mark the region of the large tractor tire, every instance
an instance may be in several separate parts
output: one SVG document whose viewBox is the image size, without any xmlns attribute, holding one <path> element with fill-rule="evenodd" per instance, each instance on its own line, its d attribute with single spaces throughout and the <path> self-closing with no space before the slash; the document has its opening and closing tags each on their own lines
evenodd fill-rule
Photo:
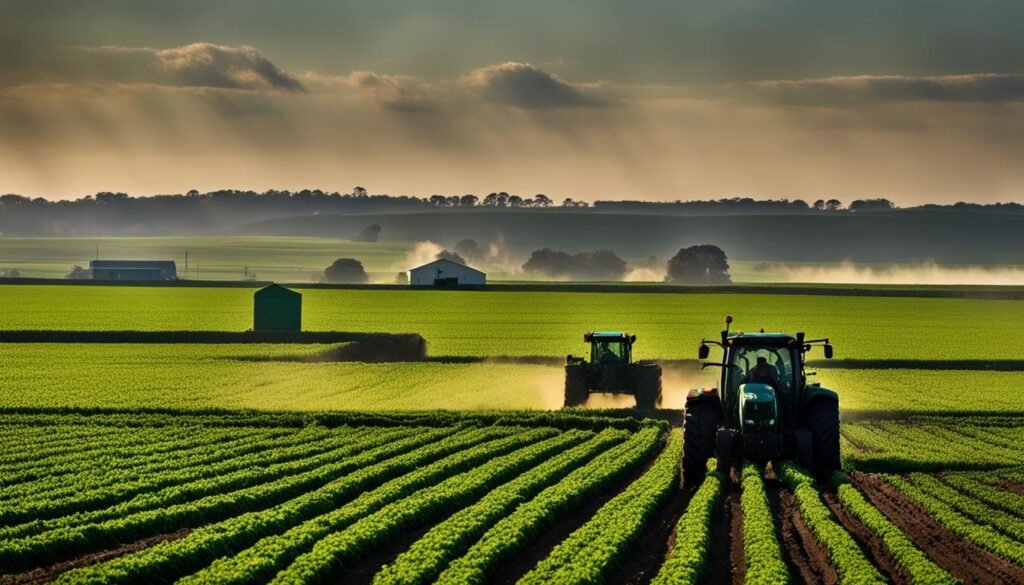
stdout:
<svg viewBox="0 0 1024 585">
<path fill-rule="evenodd" d="M 637 409 L 652 410 L 661 404 L 662 396 L 662 372 L 661 367 L 655 364 L 638 364 L 633 367 L 634 390 Z"/>
<path fill-rule="evenodd" d="M 683 427 L 684 437 L 683 460 L 682 464 L 684 484 L 691 487 L 699 486 L 702 482 L 707 470 L 707 461 L 714 456 L 716 445 L 716 436 L 721 417 L 721 408 L 718 402 L 711 400 L 689 402 L 686 407 Z"/>
<path fill-rule="evenodd" d="M 841 466 L 840 451 L 840 433 L 839 406 L 837 401 L 828 399 L 817 399 L 811 401 L 805 409 L 805 422 L 811 434 L 812 449 L 812 472 L 821 481 L 828 481 L 834 472 L 840 470 Z"/>
<path fill-rule="evenodd" d="M 574 407 L 579 406 L 585 403 L 589 396 L 589 389 L 585 365 L 565 365 L 564 407 Z"/>
</svg>

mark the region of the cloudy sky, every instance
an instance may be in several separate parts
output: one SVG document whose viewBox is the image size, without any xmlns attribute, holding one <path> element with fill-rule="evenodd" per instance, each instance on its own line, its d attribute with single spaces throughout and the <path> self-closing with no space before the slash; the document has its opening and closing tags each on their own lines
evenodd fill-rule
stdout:
<svg viewBox="0 0 1024 585">
<path fill-rule="evenodd" d="M 417 194 L 510 192 L 580 198 L 833 197 L 888 197 L 906 205 L 924 201 L 1024 201 L 1024 4 L 1017 0 L 716 0 L 587 0 L 491 2 L 478 0 L 381 0 L 358 2 L 318 0 L 0 0 L 0 191 L 65 199 L 103 190 L 148 194 L 226 188 L 318 188 L 345 191 L 362 184 L 372 192 Z"/>
</svg>

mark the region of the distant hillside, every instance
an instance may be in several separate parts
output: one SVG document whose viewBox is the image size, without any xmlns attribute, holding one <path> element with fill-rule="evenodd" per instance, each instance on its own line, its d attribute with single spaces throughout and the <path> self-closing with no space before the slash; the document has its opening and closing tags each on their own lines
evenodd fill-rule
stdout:
<svg viewBox="0 0 1024 585">
<path fill-rule="evenodd" d="M 381 241 L 411 241 L 430 240 L 448 246 L 465 237 L 484 242 L 502 239 L 510 250 L 521 254 L 543 246 L 571 251 L 608 248 L 628 257 L 643 257 L 652 254 L 666 258 L 681 247 L 699 243 L 711 243 L 723 247 L 732 259 L 752 261 L 829 262 L 848 260 L 859 262 L 913 262 L 930 260 L 952 264 L 1024 264 L 1024 214 L 965 211 L 946 208 L 937 210 L 915 209 L 879 212 L 776 215 L 748 215 L 691 216 L 601 212 L 597 210 L 474 210 L 464 209 L 418 213 L 327 214 L 289 217 L 245 223 L 237 231 L 245 234 L 347 237 L 371 224 L 382 225 Z"/>
</svg>

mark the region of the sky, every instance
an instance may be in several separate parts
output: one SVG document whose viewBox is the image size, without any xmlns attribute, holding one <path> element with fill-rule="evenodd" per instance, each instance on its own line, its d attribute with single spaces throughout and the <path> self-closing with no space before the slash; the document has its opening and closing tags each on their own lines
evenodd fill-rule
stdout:
<svg viewBox="0 0 1024 585">
<path fill-rule="evenodd" d="M 901 203 L 1024 201 L 1024 4 L 1016 0 L 717 0 L 585 0 L 493 2 L 485 0 L 289 0 L 0 0 L 0 192 L 71 199 L 102 190 L 142 195 L 231 188 L 258 190 L 315 188 L 346 192 L 357 184 L 377 193 L 422 195 L 507 192 L 556 198 L 673 200 L 740 196 L 805 199 L 886 197 Z"/>
</svg>

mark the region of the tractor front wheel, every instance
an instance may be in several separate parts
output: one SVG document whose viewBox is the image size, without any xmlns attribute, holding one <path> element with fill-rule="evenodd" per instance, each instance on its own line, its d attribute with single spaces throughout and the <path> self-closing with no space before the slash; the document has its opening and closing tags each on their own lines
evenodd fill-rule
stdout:
<svg viewBox="0 0 1024 585">
<path fill-rule="evenodd" d="M 635 367 L 634 376 L 634 391 L 636 402 L 636 408 L 645 410 L 653 410 L 660 404 L 662 397 L 661 367 L 653 364 L 642 364 Z"/>
<path fill-rule="evenodd" d="M 683 481 L 688 486 L 695 487 L 701 484 L 707 471 L 707 461 L 714 456 L 716 445 L 716 435 L 721 417 L 721 409 L 717 401 L 709 400 L 689 402 L 686 407 L 683 428 L 684 434 L 683 463 Z"/>
<path fill-rule="evenodd" d="M 566 365 L 565 370 L 564 407 L 574 407 L 579 406 L 585 403 L 589 396 L 589 390 L 585 366 L 581 365 Z"/>
<path fill-rule="evenodd" d="M 811 434 L 812 450 L 812 470 L 815 476 L 821 481 L 828 481 L 834 472 L 840 470 L 841 466 L 840 451 L 840 433 L 839 406 L 837 401 L 825 399 L 811 400 L 805 411 L 805 421 Z"/>
</svg>

